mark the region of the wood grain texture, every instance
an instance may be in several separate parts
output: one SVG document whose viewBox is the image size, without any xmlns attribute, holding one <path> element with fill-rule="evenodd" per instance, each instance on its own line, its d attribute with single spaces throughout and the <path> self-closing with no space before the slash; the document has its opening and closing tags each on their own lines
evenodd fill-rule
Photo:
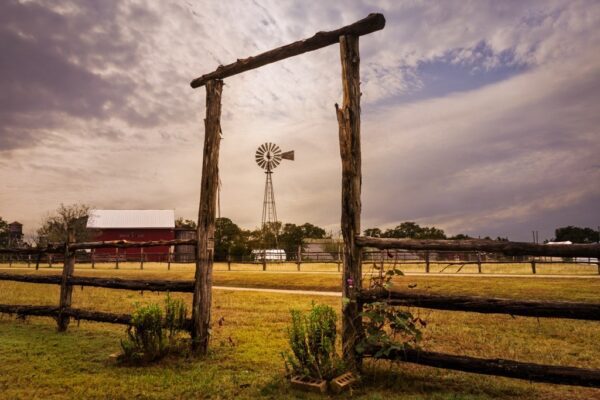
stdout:
<svg viewBox="0 0 600 400">
<path fill-rule="evenodd" d="M 384 291 L 362 291 L 359 297 L 359 301 L 365 303 L 379 301 L 384 301 L 392 305 L 409 306 L 433 309 L 494 314 L 505 314 L 532 317 L 561 318 L 595 321 L 600 321 L 600 303 L 590 303 L 532 300 L 515 300 L 511 299 L 470 296 L 461 296 L 430 294 L 431 293 Z"/>
<path fill-rule="evenodd" d="M 385 24 L 385 17 L 381 14 L 369 14 L 367 17 L 352 24 L 333 31 L 319 32 L 310 38 L 298 41 L 260 54 L 256 56 L 245 58 L 224 66 L 220 65 L 216 70 L 193 80 L 190 84 L 192 88 L 197 88 L 205 85 L 208 81 L 216 79 L 221 79 L 250 70 L 291 57 L 322 48 L 337 43 L 342 35 L 348 35 L 359 36 L 371 33 L 384 28 Z"/>
<path fill-rule="evenodd" d="M 205 133 L 199 211 L 197 229 L 197 250 L 194 293 L 192 308 L 192 350 L 198 354 L 203 355 L 207 353 L 210 335 L 212 272 L 213 266 L 217 192 L 219 179 L 218 168 L 221 127 L 220 123 L 221 109 L 221 100 L 223 81 L 219 80 L 211 80 L 206 85 L 206 106 Z"/>
<path fill-rule="evenodd" d="M 361 169 L 360 122 L 360 72 L 359 37 L 350 35 L 339 37 L 342 69 L 343 103 L 341 108 L 336 104 L 336 111 L 339 128 L 339 138 L 342 167 L 341 230 L 344 241 L 343 248 L 343 263 L 342 286 L 344 299 L 342 321 L 342 349 L 344 358 L 349 367 L 354 370 L 358 369 L 360 365 L 360 359 L 355 351 L 356 344 L 360 340 L 362 329 L 361 306 L 356 300 L 356 296 L 362 284 L 362 265 L 360 248 L 356 247 L 355 238 L 360 232 L 361 200 L 361 184 L 362 180 Z"/>
<path fill-rule="evenodd" d="M 404 349 L 400 350 L 392 350 L 382 358 L 391 360 L 407 362 L 435 367 L 488 375 L 501 376 L 539 382 L 592 387 L 600 387 L 600 370 L 564 366 L 544 365 L 501 359 L 485 359 L 466 356 L 453 355 L 435 352 L 411 349 Z M 365 355 L 375 354 L 379 349 L 372 347 Z"/>
<path fill-rule="evenodd" d="M 429 250 L 434 251 L 475 251 L 495 253 L 501 253 L 510 256 L 519 256 L 523 255 L 536 256 L 575 257 L 600 257 L 600 244 L 549 245 L 521 242 L 500 241 L 479 239 L 463 240 L 422 240 L 406 239 L 378 238 L 362 236 L 356 236 L 356 244 L 361 247 L 369 247 L 381 249 Z"/>
</svg>

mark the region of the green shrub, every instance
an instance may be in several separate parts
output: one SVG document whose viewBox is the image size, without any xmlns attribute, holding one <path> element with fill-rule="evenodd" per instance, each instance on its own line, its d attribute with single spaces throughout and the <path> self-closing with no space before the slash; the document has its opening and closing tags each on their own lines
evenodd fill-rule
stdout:
<svg viewBox="0 0 600 400">
<path fill-rule="evenodd" d="M 131 323 L 127 329 L 127 339 L 120 341 L 123 352 L 122 359 L 131 362 L 152 362 L 164 357 L 169 351 L 177 346 L 179 339 L 179 334 L 185 327 L 187 309 L 182 300 L 174 300 L 167 294 L 164 306 L 164 319 L 163 312 L 158 304 L 138 305 L 132 314 Z"/>
<path fill-rule="evenodd" d="M 286 369 L 289 374 L 305 376 L 322 379 L 331 379 L 342 373 L 343 365 L 336 351 L 337 321 L 337 315 L 331 306 L 313 304 L 309 313 L 305 316 L 300 310 L 291 310 L 292 323 L 288 331 L 288 339 L 293 354 L 283 353 Z"/>
</svg>

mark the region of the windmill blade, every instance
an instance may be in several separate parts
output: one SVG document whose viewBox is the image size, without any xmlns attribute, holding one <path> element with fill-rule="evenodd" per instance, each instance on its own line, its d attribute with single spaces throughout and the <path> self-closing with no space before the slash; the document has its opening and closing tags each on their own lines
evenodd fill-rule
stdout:
<svg viewBox="0 0 600 400">
<path fill-rule="evenodd" d="M 285 152 L 281 154 L 281 158 L 288 160 L 294 161 L 294 159 L 295 155 L 293 150 L 291 151 Z"/>
</svg>

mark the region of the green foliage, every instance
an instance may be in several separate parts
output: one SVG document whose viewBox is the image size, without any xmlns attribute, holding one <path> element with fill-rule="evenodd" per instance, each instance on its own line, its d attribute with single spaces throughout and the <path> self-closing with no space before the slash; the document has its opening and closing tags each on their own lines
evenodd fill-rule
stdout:
<svg viewBox="0 0 600 400">
<path fill-rule="evenodd" d="M 394 228 L 387 229 L 383 232 L 378 228 L 373 228 L 365 230 L 364 233 L 367 236 L 389 238 L 399 238 L 422 239 L 447 239 L 444 231 L 435 227 L 422 227 L 414 222 L 407 221 L 402 223 Z"/>
<path fill-rule="evenodd" d="M 77 204 L 67 205 L 61 204 L 59 208 L 42 220 L 42 225 L 37 232 L 37 239 L 38 245 L 44 245 L 48 243 L 63 243 L 67 241 L 69 228 L 73 229 L 75 236 L 75 241 L 86 241 L 89 237 L 89 233 L 86 227 L 89 213 L 91 207 L 84 204 Z"/>
<path fill-rule="evenodd" d="M 574 243 L 595 243 L 599 241 L 600 232 L 587 227 L 583 228 L 574 226 L 567 226 L 555 229 L 555 237 L 552 241 L 570 241 Z"/>
<path fill-rule="evenodd" d="M 371 348 L 375 347 L 379 350 L 372 355 L 376 358 L 387 355 L 392 350 L 400 350 L 406 348 L 416 348 L 422 336 L 420 328 L 426 326 L 425 321 L 413 315 L 410 311 L 404 308 L 390 305 L 386 302 L 364 303 L 362 314 L 363 320 L 364 336 L 355 349 L 360 353 L 369 352 Z M 404 275 L 401 270 L 395 268 L 384 272 L 381 269 L 381 275 L 371 277 L 370 290 L 389 290 L 392 285 L 392 278 Z"/>
<path fill-rule="evenodd" d="M 286 369 L 289 374 L 305 376 L 321 379 L 331 379 L 338 375 L 343 369 L 343 365 L 336 351 L 336 342 L 337 332 L 336 328 L 337 316 L 332 307 L 325 305 L 317 305 L 313 304 L 311 309 L 307 316 L 298 310 L 291 310 L 292 323 L 288 331 L 288 339 L 293 354 L 283 353 Z"/>
<path fill-rule="evenodd" d="M 183 300 L 173 300 L 167 295 L 164 306 L 164 318 L 163 311 L 158 304 L 153 304 L 137 306 L 132 315 L 131 324 L 127 329 L 127 338 L 121 342 L 123 360 L 136 363 L 157 361 L 168 354 L 171 349 L 176 348 L 178 340 L 178 334 L 184 329 L 187 310 Z"/>
<path fill-rule="evenodd" d="M 0 217 L 0 247 L 8 247 L 9 243 L 9 238 L 10 238 L 9 234 L 9 230 L 8 223 L 5 221 Z"/>
</svg>

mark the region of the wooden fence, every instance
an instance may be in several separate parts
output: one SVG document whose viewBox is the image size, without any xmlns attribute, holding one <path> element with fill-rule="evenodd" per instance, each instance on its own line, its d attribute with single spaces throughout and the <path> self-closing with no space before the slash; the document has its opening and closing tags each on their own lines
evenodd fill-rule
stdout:
<svg viewBox="0 0 600 400">
<path fill-rule="evenodd" d="M 71 308 L 73 286 L 82 286 L 99 287 L 115 289 L 179 292 L 195 293 L 195 281 L 186 282 L 167 280 L 127 280 L 112 278 L 77 277 L 73 275 L 76 259 L 76 251 L 84 249 L 107 248 L 138 248 L 171 245 L 196 245 L 196 239 L 190 240 L 179 240 L 138 242 L 118 241 L 102 242 L 68 243 L 61 245 L 53 245 L 42 248 L 18 249 L 0 249 L 0 253 L 7 254 L 24 254 L 35 255 L 38 259 L 43 254 L 62 254 L 63 266 L 61 275 L 35 275 L 0 273 L 0 280 L 14 281 L 31 283 L 60 285 L 60 292 L 58 306 L 10 305 L 0 303 L 0 312 L 25 316 L 45 316 L 54 317 L 57 321 L 59 331 L 66 331 L 71 318 L 101 322 L 124 324 L 130 324 L 131 316 L 126 314 L 118 314 L 81 309 Z M 186 326 L 190 331 L 193 327 L 193 321 L 189 320 Z"/>
<path fill-rule="evenodd" d="M 586 303 L 543 301 L 530 301 L 464 296 L 451 296 L 422 293 L 358 290 L 355 296 L 360 309 L 364 303 L 385 302 L 390 305 L 407 306 L 444 310 L 496 314 L 503 314 L 542 318 L 564 318 L 600 322 L 600 303 Z M 543 382 L 594 387 L 600 387 L 600 370 L 528 363 L 502 359 L 486 359 L 426 351 L 408 348 L 386 352 L 383 358 L 442 368 Z M 580 245 L 561 245 L 551 246 L 526 243 L 479 240 L 450 241 L 444 240 L 422 240 L 386 239 L 357 236 L 355 240 L 359 247 L 373 247 L 381 249 L 440 250 L 460 251 L 460 250 L 497 252 L 506 255 L 520 256 L 525 255 L 571 257 L 600 257 L 600 244 Z M 382 349 L 374 345 L 363 354 L 369 358 Z"/>
</svg>

